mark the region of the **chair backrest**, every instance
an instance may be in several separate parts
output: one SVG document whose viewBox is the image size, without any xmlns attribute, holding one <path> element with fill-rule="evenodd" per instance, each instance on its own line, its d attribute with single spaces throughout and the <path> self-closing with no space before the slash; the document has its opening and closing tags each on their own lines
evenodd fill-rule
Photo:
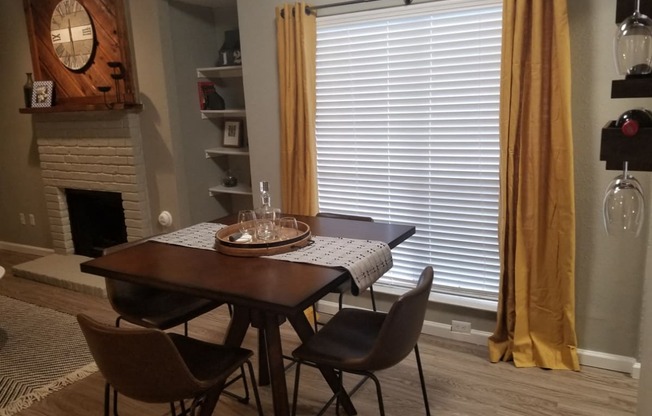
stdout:
<svg viewBox="0 0 652 416">
<path fill-rule="evenodd" d="M 388 368 L 400 362 L 413 350 L 420 336 L 425 316 L 429 296 L 433 280 L 433 268 L 429 266 L 422 271 L 416 287 L 402 295 L 391 307 L 386 317 L 377 339 L 376 344 L 367 359 L 369 370 L 374 371 Z"/>
<path fill-rule="evenodd" d="M 90 351 L 100 371 L 111 385 L 122 394 L 137 400 L 152 403 L 165 403 L 196 397 L 205 390 L 208 386 L 193 376 L 174 344 L 167 334 L 161 330 L 149 328 L 118 328 L 100 323 L 83 314 L 78 314 L 77 319 L 87 342 Z"/>
<path fill-rule="evenodd" d="M 344 214 L 340 214 L 323 212 L 319 212 L 316 216 L 319 217 L 328 218 L 343 219 L 361 221 L 370 222 L 374 222 L 373 218 L 372 217 L 364 216 L 359 216 Z"/>
<path fill-rule="evenodd" d="M 105 278 L 105 285 L 108 299 L 113 309 L 123 318 L 134 323 L 138 322 L 141 326 L 152 326 L 142 319 L 142 309 L 145 305 L 150 314 L 159 307 L 161 312 L 169 310 L 169 305 L 161 304 L 157 304 L 165 299 L 160 295 L 166 292 L 153 287 L 130 282 L 107 278 Z M 124 243 L 109 247 L 104 249 L 102 255 L 106 255 L 146 242 L 147 238 L 135 241 Z"/>
</svg>

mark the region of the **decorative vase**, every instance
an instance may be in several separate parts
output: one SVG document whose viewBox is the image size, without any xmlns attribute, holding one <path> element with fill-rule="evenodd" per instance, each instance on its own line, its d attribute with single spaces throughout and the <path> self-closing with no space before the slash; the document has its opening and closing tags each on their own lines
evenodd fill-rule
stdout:
<svg viewBox="0 0 652 416">
<path fill-rule="evenodd" d="M 32 73 L 26 73 L 27 78 L 26 82 L 23 87 L 24 93 L 24 100 L 25 108 L 30 108 L 31 106 L 32 99 L 33 83 Z"/>
</svg>

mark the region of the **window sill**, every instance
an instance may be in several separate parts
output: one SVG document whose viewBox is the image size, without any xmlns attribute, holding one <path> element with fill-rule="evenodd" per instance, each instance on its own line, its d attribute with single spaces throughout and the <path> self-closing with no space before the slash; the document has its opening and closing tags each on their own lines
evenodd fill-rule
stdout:
<svg viewBox="0 0 652 416">
<path fill-rule="evenodd" d="M 493 312 L 497 312 L 497 301 L 473 298 L 456 295 L 445 294 L 432 292 L 429 297 L 429 301 L 444 304 L 457 306 L 472 309 Z M 399 296 L 407 291 L 382 285 L 383 284 L 373 284 L 374 292 L 391 294 Z"/>
</svg>

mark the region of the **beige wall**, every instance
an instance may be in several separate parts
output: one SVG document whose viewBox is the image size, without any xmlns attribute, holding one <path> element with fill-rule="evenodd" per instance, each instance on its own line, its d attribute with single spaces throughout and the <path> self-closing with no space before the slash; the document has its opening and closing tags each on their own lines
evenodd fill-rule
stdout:
<svg viewBox="0 0 652 416">
<path fill-rule="evenodd" d="M 10 1 L 3 5 L 3 11 L 0 15 L 0 35 L 4 40 L 0 49 L 0 67 L 2 71 L 0 82 L 0 128 L 0 240 L 23 245 L 42 247 L 51 247 L 51 242 L 44 195 L 40 172 L 37 148 L 32 129 L 31 116 L 18 114 L 18 107 L 24 107 L 22 86 L 26 79 L 25 72 L 32 72 L 30 55 L 22 1 Z M 26 216 L 30 213 L 35 215 L 36 226 L 24 225 L 19 224 L 19 215 L 22 211 Z"/>
</svg>

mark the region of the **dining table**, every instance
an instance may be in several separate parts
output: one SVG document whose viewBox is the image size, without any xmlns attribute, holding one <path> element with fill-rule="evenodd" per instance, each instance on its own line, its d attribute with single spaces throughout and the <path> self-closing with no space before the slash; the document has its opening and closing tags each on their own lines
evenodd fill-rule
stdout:
<svg viewBox="0 0 652 416">
<path fill-rule="evenodd" d="M 263 256 L 249 257 L 229 255 L 214 249 L 200 249 L 145 239 L 142 242 L 80 264 L 81 271 L 111 279 L 127 281 L 221 301 L 232 305 L 233 313 L 223 342 L 228 345 L 241 345 L 249 327 L 257 328 L 259 332 L 260 383 L 271 384 L 274 415 L 289 416 L 289 403 L 283 358 L 280 326 L 287 319 L 303 343 L 315 333 L 304 311 L 352 276 L 347 268 L 278 260 Z M 386 244 L 391 250 L 415 233 L 415 227 L 411 225 L 294 215 L 297 220 L 309 226 L 311 235 L 346 239 L 367 240 Z M 334 393 L 339 387 L 336 371 L 323 367 L 319 369 Z M 348 396 L 344 395 L 340 402 L 347 414 L 354 415 L 356 411 Z M 231 225 L 237 222 L 237 215 L 230 215 L 210 222 L 217 224 Z"/>
</svg>

